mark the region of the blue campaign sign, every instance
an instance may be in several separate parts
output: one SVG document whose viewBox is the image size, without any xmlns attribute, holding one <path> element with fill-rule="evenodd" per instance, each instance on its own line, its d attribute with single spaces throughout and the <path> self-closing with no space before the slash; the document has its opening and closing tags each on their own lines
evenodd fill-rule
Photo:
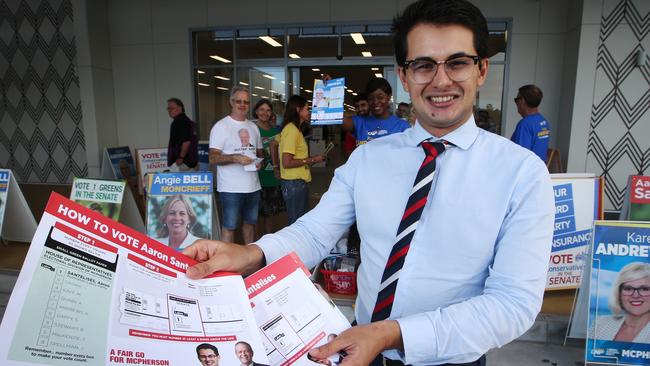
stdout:
<svg viewBox="0 0 650 366">
<path fill-rule="evenodd" d="M 121 147 L 115 147 L 107 148 L 106 150 L 108 154 L 114 174 L 116 179 L 127 179 L 132 176 L 136 175 L 134 160 L 129 147 L 127 146 L 123 146 Z"/>
<path fill-rule="evenodd" d="M 559 218 L 563 217 L 574 216 L 575 214 L 574 205 L 574 201 L 572 200 L 566 200 L 568 201 L 556 202 L 556 213 L 555 215 L 556 219 Z"/>
<path fill-rule="evenodd" d="M 155 173 L 149 175 L 148 191 L 150 195 L 166 195 L 183 194 L 187 195 L 198 194 L 210 194 L 212 191 L 212 172 L 179 172 L 177 173 Z"/>
<path fill-rule="evenodd" d="M 555 219 L 554 230 L 554 237 L 568 233 L 576 232 L 576 225 L 574 216 L 568 216 L 560 218 L 556 217 Z"/>
<path fill-rule="evenodd" d="M 569 183 L 565 184 L 557 185 L 553 187 L 554 191 L 555 201 L 556 203 L 573 199 L 572 184 Z"/>
<path fill-rule="evenodd" d="M 11 172 L 10 170 L 0 169 L 0 192 L 6 192 L 9 184 L 10 176 Z"/>
<path fill-rule="evenodd" d="M 209 171 L 209 144 L 207 143 L 199 143 L 198 146 L 198 150 L 199 170 L 202 171 Z"/>
<path fill-rule="evenodd" d="M 321 80 L 315 80 L 313 93 L 311 117 L 311 125 L 320 125 L 341 124 L 343 120 L 345 92 L 345 78 L 330 79 L 326 84 Z"/>
<path fill-rule="evenodd" d="M 594 226 L 592 263 L 589 302 L 588 334 L 586 348 L 586 361 L 617 365 L 648 365 L 650 361 L 650 223 L 616 222 L 596 221 Z"/>
<path fill-rule="evenodd" d="M 571 232 L 561 235 L 556 235 L 553 239 L 552 252 L 560 251 L 582 246 L 591 243 L 592 231 L 593 230 L 589 229 L 581 231 Z"/>
</svg>

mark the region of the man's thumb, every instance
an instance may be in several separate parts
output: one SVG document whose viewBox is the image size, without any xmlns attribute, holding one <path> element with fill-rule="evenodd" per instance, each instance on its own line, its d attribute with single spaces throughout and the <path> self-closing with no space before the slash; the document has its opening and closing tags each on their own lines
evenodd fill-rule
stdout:
<svg viewBox="0 0 650 366">
<path fill-rule="evenodd" d="M 202 262 L 195 265 L 191 267 L 187 270 L 186 275 L 191 279 L 200 279 L 212 273 L 213 271 L 210 265 L 210 261 L 206 261 L 208 262 Z"/>
</svg>

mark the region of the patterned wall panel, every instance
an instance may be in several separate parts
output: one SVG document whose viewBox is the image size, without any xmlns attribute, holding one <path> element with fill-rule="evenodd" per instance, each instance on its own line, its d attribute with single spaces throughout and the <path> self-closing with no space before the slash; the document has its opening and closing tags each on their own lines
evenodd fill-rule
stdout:
<svg viewBox="0 0 650 366">
<path fill-rule="evenodd" d="M 617 210 L 621 208 L 628 174 L 650 174 L 650 57 L 648 53 L 650 49 L 650 0 L 611 0 L 605 1 L 601 23 L 597 60 L 596 76 L 588 142 L 587 171 L 597 173 L 605 177 L 605 208 Z M 645 50 L 645 66 L 637 66 L 637 56 L 640 50 Z"/>
<path fill-rule="evenodd" d="M 87 176 L 87 168 L 84 137 L 82 127 L 79 80 L 74 67 L 76 53 L 71 0 L 30 1 L 2 0 L 0 4 L 0 87 L 1 91 L 0 114 L 0 166 L 12 169 L 20 182 L 47 182 L 51 183 L 68 182 L 75 176 Z"/>
</svg>

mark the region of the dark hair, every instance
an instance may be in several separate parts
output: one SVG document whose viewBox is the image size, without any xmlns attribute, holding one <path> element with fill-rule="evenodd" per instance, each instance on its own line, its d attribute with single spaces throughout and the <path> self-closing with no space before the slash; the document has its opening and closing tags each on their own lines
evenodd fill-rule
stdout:
<svg viewBox="0 0 650 366">
<path fill-rule="evenodd" d="M 365 93 L 361 93 L 359 94 L 353 98 L 353 104 L 355 104 L 360 101 L 367 101 L 367 95 Z"/>
<path fill-rule="evenodd" d="M 410 104 L 405 102 L 400 102 L 398 105 L 398 107 L 405 106 L 410 108 Z"/>
<path fill-rule="evenodd" d="M 181 107 L 183 113 L 185 113 L 184 105 L 182 101 L 178 98 L 174 97 L 167 99 L 168 104 L 170 102 L 172 102 Z"/>
<path fill-rule="evenodd" d="M 203 343 L 199 345 L 196 347 L 197 358 L 199 355 L 199 350 L 204 349 L 211 349 L 218 357 L 219 353 L 217 347 L 211 344 L 205 343 Z"/>
<path fill-rule="evenodd" d="M 265 104 L 273 111 L 273 107 L 271 103 L 268 99 L 264 98 L 262 99 L 260 99 L 255 105 L 253 109 L 253 118 L 258 118 L 257 113 L 256 113 L 258 108 L 262 105 Z"/>
<path fill-rule="evenodd" d="M 366 95 L 368 95 L 379 89 L 383 91 L 383 92 L 387 94 L 392 95 L 392 88 L 386 79 L 382 78 L 374 77 L 369 80 L 366 85 L 365 91 Z"/>
<path fill-rule="evenodd" d="M 543 98 L 543 94 L 540 88 L 535 85 L 530 84 L 520 87 L 518 91 L 520 96 L 523 98 L 526 104 L 530 108 L 535 108 L 539 106 Z"/>
<path fill-rule="evenodd" d="M 283 129 L 288 123 L 292 123 L 298 127 L 299 127 L 301 122 L 299 116 L 298 109 L 302 108 L 307 104 L 307 100 L 303 97 L 299 95 L 292 95 L 288 100 L 286 105 L 282 125 Z"/>
<path fill-rule="evenodd" d="M 488 57 L 488 40 L 489 36 L 486 19 L 478 8 L 466 0 L 420 0 L 411 4 L 403 11 L 401 15 L 394 17 L 392 27 L 396 59 L 398 65 L 402 66 L 406 60 L 408 50 L 407 35 L 416 25 L 421 24 L 450 25 L 454 24 L 466 27 L 473 33 L 474 46 L 479 57 L 484 58 Z"/>
</svg>

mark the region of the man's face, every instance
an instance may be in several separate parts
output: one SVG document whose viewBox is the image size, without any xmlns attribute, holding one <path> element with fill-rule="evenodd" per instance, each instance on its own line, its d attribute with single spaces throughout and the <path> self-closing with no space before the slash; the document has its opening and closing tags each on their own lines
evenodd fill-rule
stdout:
<svg viewBox="0 0 650 366">
<path fill-rule="evenodd" d="M 242 145 L 242 147 L 248 147 L 250 144 L 250 136 L 248 130 L 244 129 L 243 129 L 239 131 L 240 140 Z"/>
<path fill-rule="evenodd" d="M 404 88 L 408 91 L 419 122 L 427 131 L 436 136 L 441 136 L 454 130 L 464 123 L 472 114 L 478 88 L 484 84 L 487 74 L 488 60 L 481 60 L 482 68 L 475 64 L 471 75 L 467 80 L 460 82 L 452 81 L 445 72 L 443 65 L 439 65 L 437 72 L 431 81 L 426 84 L 415 84 L 410 77 L 404 74 L 404 69 L 399 66 L 399 76 Z M 468 29 L 459 25 L 443 25 L 419 24 L 412 28 L 407 37 L 408 48 L 407 61 L 421 57 L 428 57 L 437 61 L 448 60 L 451 56 L 464 55 L 476 56 L 477 52 L 473 44 L 473 33 Z"/>
<path fill-rule="evenodd" d="M 409 113 L 409 107 L 405 105 L 399 105 L 396 113 L 399 118 L 407 118 Z"/>
<path fill-rule="evenodd" d="M 525 117 L 526 116 L 526 112 L 525 107 L 526 107 L 525 102 L 525 100 L 518 94 L 516 98 L 515 97 L 515 102 L 517 109 L 518 113 L 523 117 Z"/>
<path fill-rule="evenodd" d="M 182 108 L 174 102 L 169 100 L 167 108 L 168 113 L 171 118 L 175 118 L 182 113 Z"/>
<path fill-rule="evenodd" d="M 232 110 L 232 113 L 236 119 L 241 120 L 245 119 L 248 112 L 249 107 L 250 103 L 250 97 L 248 93 L 243 91 L 238 91 L 240 92 L 235 93 L 233 97 L 230 101 L 231 106 Z"/>
<path fill-rule="evenodd" d="M 240 361 L 242 365 L 247 365 L 251 363 L 253 355 L 253 352 L 247 345 L 243 344 L 238 344 L 235 348 L 235 352 L 237 357 Z"/>
<path fill-rule="evenodd" d="M 354 105 L 356 110 L 356 114 L 360 116 L 367 116 L 369 112 L 369 106 L 367 101 L 365 100 L 358 100 Z"/>
<path fill-rule="evenodd" d="M 219 362 L 219 356 L 215 354 L 215 352 L 211 349 L 200 349 L 198 352 L 198 358 L 200 362 L 203 366 L 218 366 Z"/>
</svg>

